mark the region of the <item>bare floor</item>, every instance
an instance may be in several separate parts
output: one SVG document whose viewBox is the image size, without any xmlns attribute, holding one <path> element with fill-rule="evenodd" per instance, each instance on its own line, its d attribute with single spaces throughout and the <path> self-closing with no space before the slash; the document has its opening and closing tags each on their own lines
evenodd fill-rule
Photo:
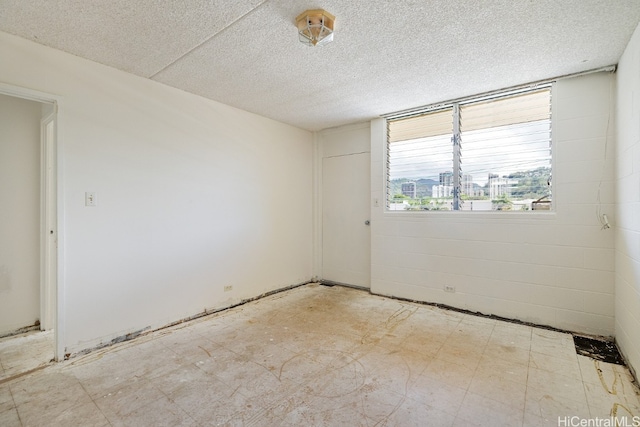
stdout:
<svg viewBox="0 0 640 427">
<path fill-rule="evenodd" d="M 50 364 L 54 356 L 54 334 L 52 330 L 47 332 L 37 331 L 33 331 L 18 335 L 2 338 L 0 340 L 0 381 L 5 380 L 19 374 L 41 368 Z"/>
<path fill-rule="evenodd" d="M 0 384 L 0 426 L 372 426 L 559 426 L 582 420 L 629 417 L 640 415 L 638 392 L 626 367 L 596 361 L 576 354 L 571 335 L 376 296 L 349 288 L 306 285 L 183 325 L 167 329 L 76 358 Z"/>
</svg>

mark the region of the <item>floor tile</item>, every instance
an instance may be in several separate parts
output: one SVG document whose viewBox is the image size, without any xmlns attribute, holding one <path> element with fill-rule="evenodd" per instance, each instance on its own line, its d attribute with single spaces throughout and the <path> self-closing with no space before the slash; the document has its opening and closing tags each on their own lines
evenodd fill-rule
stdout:
<svg viewBox="0 0 640 427">
<path fill-rule="evenodd" d="M 502 402 L 483 396 L 468 392 L 464 400 L 456 418 L 467 422 L 477 426 L 511 426 L 523 424 L 524 410 L 515 408 Z"/>
<path fill-rule="evenodd" d="M 441 359 L 434 359 L 428 367 L 423 372 L 424 376 L 437 381 L 453 386 L 467 390 L 475 373 L 475 369 Z"/>
<path fill-rule="evenodd" d="M 79 381 L 82 386 L 91 397 L 97 397 L 126 386 L 128 384 L 139 380 L 137 363 L 128 363 L 115 352 L 110 352 L 104 348 L 102 350 L 94 356 L 102 356 L 98 358 L 90 357 L 85 359 L 71 360 L 72 364 L 65 365 L 65 372 L 69 372 Z"/>
<path fill-rule="evenodd" d="M 386 388 L 375 379 L 372 379 L 367 381 L 357 393 L 355 397 L 360 413 L 375 421 L 371 423 L 373 425 L 381 420 L 386 419 L 400 407 L 407 398 L 407 394 L 402 394 Z"/>
<path fill-rule="evenodd" d="M 437 408 L 453 416 L 457 415 L 466 394 L 466 390 L 462 388 L 434 379 L 427 375 L 422 374 L 411 387 L 407 393 L 407 397 L 422 404 Z"/>
<path fill-rule="evenodd" d="M 620 417 L 640 415 L 639 392 L 628 369 L 577 355 L 570 334 L 376 296 L 350 288 L 307 285 L 188 322 L 160 330 L 0 383 L 0 426 L 36 425 L 143 426 L 151 425 L 202 426 L 297 426 L 302 425 L 361 426 L 558 426 L 558 417 L 577 416 L 583 419 L 613 415 Z M 5 354 L 22 354 L 14 349 Z"/>
<path fill-rule="evenodd" d="M 302 390 L 280 400 L 262 414 L 263 419 L 275 420 L 279 421 L 273 425 L 289 426 L 304 425 L 343 425 L 344 419 L 351 418 L 354 425 L 366 425 L 366 420 L 358 412 L 358 408 L 353 401 L 331 401 L 327 399 L 308 395 L 307 393 Z"/>
<path fill-rule="evenodd" d="M 82 401 L 86 401 L 89 397 L 85 390 L 80 383 L 74 376 L 67 372 L 48 371 L 39 371 L 39 372 L 23 377 L 9 383 L 9 385 L 15 405 L 19 407 L 33 402 L 37 405 L 55 404 L 65 409 Z"/>
<path fill-rule="evenodd" d="M 161 398 L 165 395 L 151 383 L 151 381 L 143 378 L 134 383 L 130 383 L 123 387 L 100 396 L 93 399 L 95 403 L 103 414 L 110 420 L 115 420 L 123 417 L 143 406 Z"/>
<path fill-rule="evenodd" d="M 590 413 L 592 417 L 596 417 L 615 416 L 615 415 L 632 417 L 640 415 L 640 402 L 636 387 L 628 381 L 623 380 L 618 377 L 618 380 L 610 384 L 603 383 L 599 384 L 585 383 L 585 390 Z"/>
<path fill-rule="evenodd" d="M 22 425 L 19 417 L 17 409 L 15 407 L 10 407 L 0 411 L 0 425 L 8 427 L 19 427 Z"/>
<path fill-rule="evenodd" d="M 48 394 L 21 404 L 17 405 L 18 413 L 23 424 L 32 426 L 63 425 L 65 420 L 73 419 L 73 413 L 78 408 L 86 408 L 88 405 L 96 409 L 90 397 L 85 393 L 76 389 L 64 389 L 52 388 Z M 105 424 L 106 420 L 99 410 L 96 411 L 100 416 L 95 419 L 96 425 Z"/>
<path fill-rule="evenodd" d="M 441 333 L 441 331 L 429 332 L 425 330 L 415 330 L 405 337 L 401 337 L 399 344 L 395 344 L 409 350 L 415 351 L 430 356 L 435 356 L 442 347 L 445 344 L 450 333 Z"/>
<path fill-rule="evenodd" d="M 527 390 L 534 389 L 539 391 L 543 391 L 550 396 L 556 396 L 572 400 L 581 403 L 586 403 L 586 397 L 583 382 L 570 376 L 566 376 L 556 373 L 530 366 L 528 372 Z"/>
<path fill-rule="evenodd" d="M 453 425 L 455 418 L 453 415 L 429 405 L 421 404 L 413 400 L 406 399 L 396 410 L 379 420 L 373 425 L 388 426 L 416 426 L 427 425 L 435 427 L 449 427 Z"/>
<path fill-rule="evenodd" d="M 196 425 L 196 421 L 177 405 L 165 397 L 161 398 L 137 409 L 130 413 L 117 419 L 109 420 L 112 426 L 157 426 L 162 425 L 179 427 L 178 426 L 192 427 Z"/>
<path fill-rule="evenodd" d="M 11 392 L 8 384 L 3 384 L 5 385 L 0 385 L 0 412 L 7 410 L 15 406 Z"/>
<path fill-rule="evenodd" d="M 476 371 L 476 375 L 480 375 L 499 374 L 503 378 L 510 381 L 526 384 L 528 377 L 528 364 L 519 363 L 519 361 L 513 361 L 492 357 L 491 354 L 486 351 L 481 358 Z"/>
<path fill-rule="evenodd" d="M 497 370 L 492 372 L 476 372 L 469 386 L 468 391 L 475 394 L 484 396 L 500 402 L 518 411 L 523 411 L 525 406 L 526 383 L 516 382 L 506 378 L 501 371 Z"/>
<path fill-rule="evenodd" d="M 572 361 L 576 357 L 575 347 L 572 336 L 570 334 L 547 330 L 540 328 L 534 328 L 533 330 L 531 344 L 531 351 L 558 358 L 564 358 Z"/>
<path fill-rule="evenodd" d="M 455 342 L 447 341 L 440 349 L 435 356 L 435 359 L 451 362 L 464 367 L 473 372 L 477 368 L 479 364 L 485 349 L 484 346 L 479 346 L 475 345 L 471 342 L 467 343 L 459 341 Z"/>
<path fill-rule="evenodd" d="M 530 351 L 518 346 L 506 345 L 502 345 L 487 345 L 483 353 L 483 356 L 498 360 L 502 360 L 528 366 L 530 357 Z"/>
<path fill-rule="evenodd" d="M 0 338 L 0 380 L 6 379 L 24 372 L 39 368 L 50 364 L 54 356 L 54 330 L 48 331 L 31 331 L 23 334 L 2 338 Z"/>
<path fill-rule="evenodd" d="M 528 387 L 525 400 L 525 412 L 530 415 L 536 417 L 545 425 L 558 425 L 558 417 L 570 417 L 574 416 L 589 419 L 590 413 L 586 398 L 582 399 L 564 394 L 559 394 L 551 390 L 539 389 Z"/>
<path fill-rule="evenodd" d="M 577 381 L 582 381 L 582 375 L 580 369 L 580 367 L 575 358 L 560 358 L 532 351 L 531 350 L 530 357 L 529 366 L 535 368 L 546 371 L 573 378 Z"/>
<path fill-rule="evenodd" d="M 196 421 L 197 425 L 202 426 L 251 425 L 250 423 L 264 417 L 265 411 L 263 407 L 250 399 L 233 390 L 227 389 L 223 391 L 218 399 L 214 399 L 196 407 L 191 406 L 186 412 Z"/>
<path fill-rule="evenodd" d="M 100 427 L 109 426 L 109 422 L 93 401 L 87 401 L 61 411 L 57 411 L 52 408 L 38 408 L 32 411 L 28 409 L 29 405 L 18 408 L 23 425 L 28 426 L 66 427 L 73 426 Z"/>
<path fill-rule="evenodd" d="M 488 346 L 494 346 L 517 347 L 529 351 L 531 346 L 532 334 L 531 327 L 527 326 L 514 325 L 502 323 L 498 323 L 494 327 L 491 335 L 489 339 Z"/>
</svg>

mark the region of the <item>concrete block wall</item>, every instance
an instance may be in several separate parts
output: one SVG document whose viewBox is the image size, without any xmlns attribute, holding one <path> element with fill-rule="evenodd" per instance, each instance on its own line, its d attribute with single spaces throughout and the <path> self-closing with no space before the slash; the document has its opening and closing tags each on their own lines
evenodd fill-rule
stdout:
<svg viewBox="0 0 640 427">
<path fill-rule="evenodd" d="M 610 336 L 614 334 L 614 234 L 612 230 L 602 230 L 598 214 L 606 213 L 612 218 L 614 203 L 613 178 L 614 119 L 613 110 L 615 74 L 597 73 L 558 81 L 553 90 L 554 197 L 555 211 L 542 213 L 522 212 L 387 212 L 381 202 L 379 208 L 372 208 L 372 292 L 380 294 L 444 304 L 481 313 L 497 315 L 578 332 Z M 382 118 L 371 122 L 372 146 L 372 199 L 385 200 L 386 124 Z M 444 292 L 444 286 L 455 286 L 455 293 Z"/>
<path fill-rule="evenodd" d="M 637 375 L 640 369 L 640 27 L 638 27 L 619 62 L 617 88 L 617 143 L 615 152 L 616 168 L 615 182 L 616 196 L 616 214 L 614 222 L 614 229 L 616 233 L 615 276 L 615 333 L 618 346 Z"/>
</svg>

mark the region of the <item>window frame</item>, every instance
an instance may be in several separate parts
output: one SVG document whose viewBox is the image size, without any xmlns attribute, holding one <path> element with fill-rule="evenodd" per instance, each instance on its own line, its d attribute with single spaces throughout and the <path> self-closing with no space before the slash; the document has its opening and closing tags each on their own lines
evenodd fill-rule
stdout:
<svg viewBox="0 0 640 427">
<path fill-rule="evenodd" d="M 525 94 L 547 89 L 549 93 L 549 127 L 550 158 L 551 177 L 556 173 L 556 144 L 554 140 L 555 115 L 553 114 L 555 99 L 554 95 L 556 79 L 531 84 L 457 99 L 389 114 L 382 116 L 385 120 L 384 157 L 384 201 L 383 209 L 386 214 L 415 215 L 441 215 L 452 214 L 458 216 L 468 215 L 474 217 L 485 215 L 493 216 L 497 215 L 514 217 L 520 215 L 529 216 L 534 215 L 537 219 L 556 215 L 556 199 L 557 189 L 554 181 L 551 185 L 552 197 L 549 209 L 505 210 L 468 210 L 458 209 L 434 210 L 411 210 L 391 209 L 390 203 L 395 199 L 391 193 L 390 158 L 390 122 L 432 113 L 442 110 L 455 109 L 456 111 L 452 118 L 453 131 L 451 135 L 451 142 L 452 166 L 456 161 L 460 163 L 461 155 L 455 155 L 453 150 L 460 149 L 460 137 L 465 130 L 460 128 L 460 110 L 463 106 Z M 462 184 L 458 175 L 454 189 L 461 190 Z M 452 203 L 460 202 L 460 193 L 457 198 L 453 197 Z M 464 154 L 464 140 L 462 140 L 462 151 Z M 456 170 L 455 166 L 451 169 Z"/>
</svg>

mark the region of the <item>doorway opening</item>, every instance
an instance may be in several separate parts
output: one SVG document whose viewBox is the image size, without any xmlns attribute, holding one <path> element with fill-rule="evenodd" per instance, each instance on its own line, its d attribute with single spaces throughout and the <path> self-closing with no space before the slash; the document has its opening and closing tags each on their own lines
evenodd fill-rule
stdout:
<svg viewBox="0 0 640 427">
<path fill-rule="evenodd" d="M 57 164 L 57 101 L 46 95 L 24 89 L 0 85 L 0 381 L 47 365 L 54 359 L 61 360 L 58 348 L 58 303 L 57 298 L 58 286 Z"/>
</svg>

